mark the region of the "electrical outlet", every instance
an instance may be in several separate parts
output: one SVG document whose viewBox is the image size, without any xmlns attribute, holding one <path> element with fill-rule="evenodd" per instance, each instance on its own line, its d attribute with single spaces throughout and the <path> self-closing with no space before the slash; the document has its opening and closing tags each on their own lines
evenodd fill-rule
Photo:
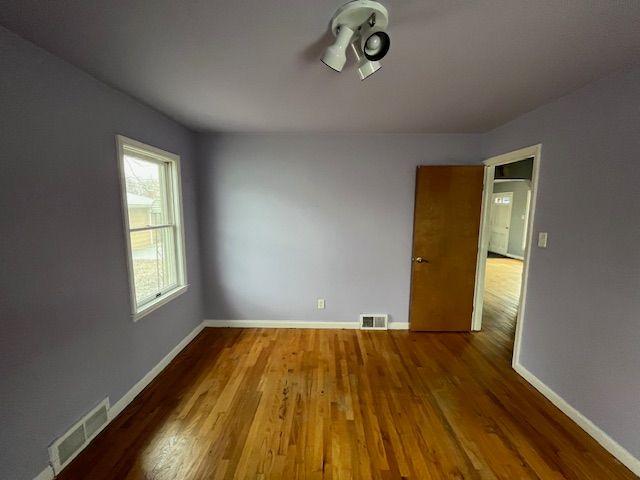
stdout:
<svg viewBox="0 0 640 480">
<path fill-rule="evenodd" d="M 317 299 L 317 309 L 325 309 L 325 299 Z"/>
</svg>

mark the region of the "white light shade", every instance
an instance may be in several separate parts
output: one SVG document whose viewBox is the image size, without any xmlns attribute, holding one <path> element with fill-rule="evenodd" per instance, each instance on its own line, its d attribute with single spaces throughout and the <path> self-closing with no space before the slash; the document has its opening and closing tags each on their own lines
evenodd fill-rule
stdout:
<svg viewBox="0 0 640 480">
<path fill-rule="evenodd" d="M 366 79 L 381 68 L 380 62 L 376 61 L 369 61 L 363 54 L 356 39 L 351 45 L 354 54 L 357 60 L 357 66 L 359 75 L 362 80 Z"/>
<path fill-rule="evenodd" d="M 367 78 L 377 71 L 381 68 L 380 62 L 376 61 L 369 61 L 363 58 L 360 63 L 358 67 L 358 72 L 360 76 L 361 80 L 363 80 Z"/>
<path fill-rule="evenodd" d="M 341 26 L 338 32 L 336 40 L 325 52 L 321 61 L 334 70 L 340 72 L 343 68 L 346 62 L 346 51 L 353 36 L 354 32 L 352 29 L 346 26 Z"/>
</svg>

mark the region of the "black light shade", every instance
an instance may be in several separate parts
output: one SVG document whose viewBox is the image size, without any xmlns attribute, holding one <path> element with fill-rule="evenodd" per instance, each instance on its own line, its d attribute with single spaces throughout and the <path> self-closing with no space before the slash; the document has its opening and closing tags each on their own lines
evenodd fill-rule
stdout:
<svg viewBox="0 0 640 480">
<path fill-rule="evenodd" d="M 386 32 L 382 31 L 376 31 L 367 37 L 362 44 L 362 48 L 364 55 L 368 60 L 372 61 L 376 61 L 380 60 L 388 53 L 390 46 L 390 37 Z M 376 47 L 375 50 L 368 49 L 367 46 L 375 36 L 379 42 L 379 46 Z"/>
</svg>

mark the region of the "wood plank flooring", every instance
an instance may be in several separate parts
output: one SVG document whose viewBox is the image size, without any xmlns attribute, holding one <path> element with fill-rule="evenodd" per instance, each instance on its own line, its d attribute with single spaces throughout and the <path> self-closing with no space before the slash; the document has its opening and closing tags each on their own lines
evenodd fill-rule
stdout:
<svg viewBox="0 0 640 480">
<path fill-rule="evenodd" d="M 375 332 L 344 330 L 205 329 L 58 478 L 65 479 L 199 479 L 400 479 L 631 479 L 636 477 L 523 380 L 510 367 L 515 308 L 512 295 L 497 295 L 517 266 L 511 261 L 489 261 L 484 331 L 476 334 L 446 333 Z"/>
<path fill-rule="evenodd" d="M 522 261 L 509 258 L 488 258 L 485 282 L 483 313 L 483 330 L 488 333 L 497 341 L 508 347 L 508 354 L 511 359 L 515 332 L 516 318 L 519 301 L 523 265 Z"/>
</svg>

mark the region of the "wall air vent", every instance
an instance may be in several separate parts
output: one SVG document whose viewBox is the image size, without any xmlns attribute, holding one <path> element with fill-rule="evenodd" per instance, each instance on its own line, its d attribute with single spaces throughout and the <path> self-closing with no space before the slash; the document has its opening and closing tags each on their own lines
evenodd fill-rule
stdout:
<svg viewBox="0 0 640 480">
<path fill-rule="evenodd" d="M 388 320 L 388 314 L 360 314 L 360 329 L 379 330 L 387 330 Z"/>
<path fill-rule="evenodd" d="M 65 433 L 54 442 L 49 448 L 49 454 L 52 466 L 56 475 L 74 459 L 108 423 L 109 419 L 109 399 L 107 398 L 98 405 L 77 422 Z"/>
</svg>

